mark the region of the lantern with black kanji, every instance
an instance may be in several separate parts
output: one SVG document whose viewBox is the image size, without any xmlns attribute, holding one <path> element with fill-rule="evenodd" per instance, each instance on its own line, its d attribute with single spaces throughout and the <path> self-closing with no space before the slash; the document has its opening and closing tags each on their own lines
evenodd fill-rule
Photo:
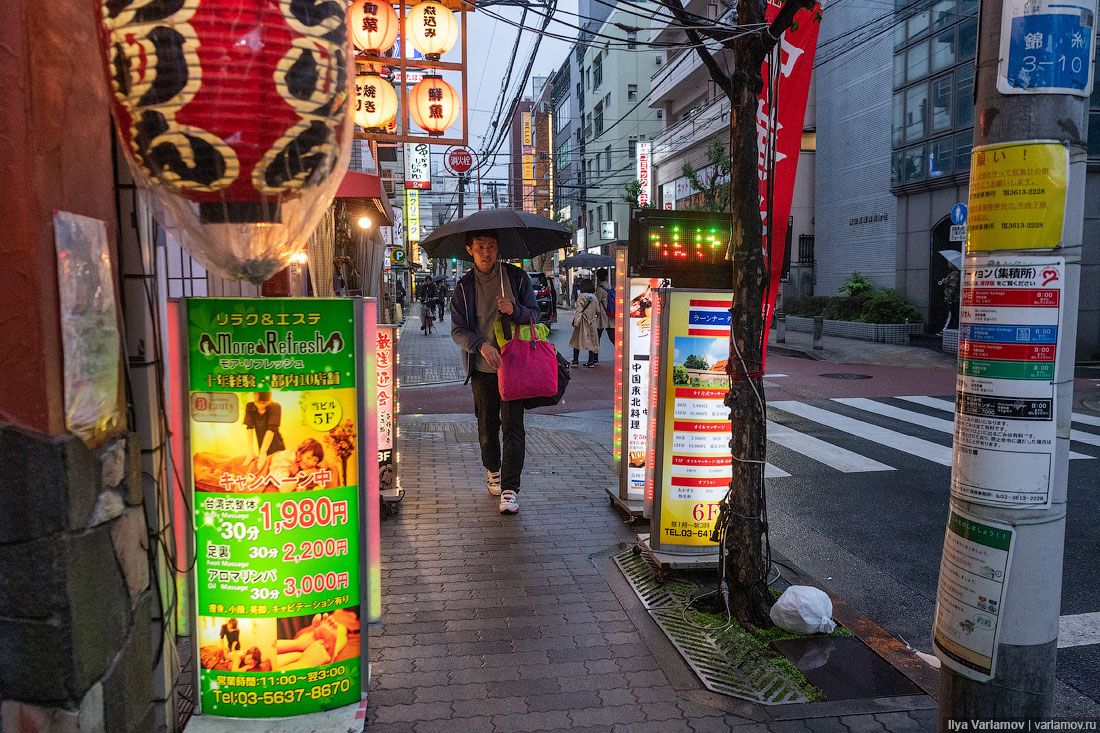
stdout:
<svg viewBox="0 0 1100 733">
<path fill-rule="evenodd" d="M 348 21 L 352 40 L 355 46 L 362 51 L 379 55 L 383 54 L 392 48 L 397 38 L 400 28 L 400 23 L 396 12 L 388 2 L 376 0 L 355 0 L 348 13 Z"/>
<path fill-rule="evenodd" d="M 103 63 L 113 95 L 113 111 L 123 150 L 138 186 L 154 198 L 157 217 L 199 264 L 223 277 L 260 283 L 288 265 L 293 255 L 300 251 L 332 199 L 347 167 L 351 138 L 346 7 L 343 0 L 315 0 L 309 4 L 279 0 L 187 0 L 183 2 L 149 2 L 142 0 L 97 0 Z"/>
<path fill-rule="evenodd" d="M 457 121 L 460 111 L 460 102 L 457 92 L 439 76 L 426 76 L 423 80 L 416 84 L 409 93 L 409 109 L 413 122 L 433 136 L 441 135 Z"/>
<path fill-rule="evenodd" d="M 437 60 L 453 48 L 458 38 L 458 23 L 452 11 L 440 3 L 433 0 L 429 0 L 413 6 L 406 16 L 405 27 L 405 39 L 410 43 L 429 60 Z"/>
<path fill-rule="evenodd" d="M 378 74 L 371 72 L 356 76 L 356 99 L 354 116 L 357 124 L 366 130 L 384 129 L 395 118 L 398 106 L 397 94 L 393 86 Z"/>
</svg>

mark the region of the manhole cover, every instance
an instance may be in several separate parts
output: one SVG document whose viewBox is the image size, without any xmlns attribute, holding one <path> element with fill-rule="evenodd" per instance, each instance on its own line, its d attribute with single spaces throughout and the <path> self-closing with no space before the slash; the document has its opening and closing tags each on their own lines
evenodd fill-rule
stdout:
<svg viewBox="0 0 1100 733">
<path fill-rule="evenodd" d="M 818 375 L 826 378 L 837 379 L 854 380 L 863 379 L 872 379 L 871 375 L 860 374 L 856 373 L 826 373 Z"/>
</svg>

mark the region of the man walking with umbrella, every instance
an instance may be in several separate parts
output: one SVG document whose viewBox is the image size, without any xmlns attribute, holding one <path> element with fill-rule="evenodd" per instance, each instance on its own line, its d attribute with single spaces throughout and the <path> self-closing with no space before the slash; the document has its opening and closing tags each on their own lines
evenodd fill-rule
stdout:
<svg viewBox="0 0 1100 733">
<path fill-rule="evenodd" d="M 496 320 L 510 321 L 513 331 L 520 325 L 539 321 L 539 311 L 529 276 L 520 268 L 499 261 L 498 236 L 494 229 L 466 232 L 466 251 L 473 259 L 475 266 L 458 281 L 451 300 L 452 337 L 463 351 L 467 380 L 471 383 L 483 465 L 487 472 L 487 488 L 490 494 L 500 496 L 499 511 L 503 514 L 518 513 L 518 494 L 525 453 L 524 409 L 522 401 L 501 401 L 496 372 L 501 365 L 500 346 L 493 331 Z M 503 427 L 503 451 L 500 443 Z"/>
</svg>

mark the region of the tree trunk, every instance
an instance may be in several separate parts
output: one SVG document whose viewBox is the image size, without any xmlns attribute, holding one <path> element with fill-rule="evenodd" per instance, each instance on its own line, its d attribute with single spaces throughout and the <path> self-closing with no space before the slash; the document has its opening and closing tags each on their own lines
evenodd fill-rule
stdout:
<svg viewBox="0 0 1100 733">
<path fill-rule="evenodd" d="M 760 69 L 765 53 L 757 35 L 743 36 L 734 43 L 735 70 L 731 103 L 731 238 L 733 277 L 733 297 L 731 311 L 731 363 L 734 380 L 725 401 L 730 410 L 731 426 L 732 481 L 725 526 L 723 583 L 728 589 L 728 611 L 738 620 L 766 624 L 769 600 L 766 583 L 767 568 L 764 553 L 763 479 L 766 438 L 762 376 L 745 376 L 762 372 L 762 301 L 767 274 L 762 245 L 762 228 L 760 214 L 756 117 L 759 94 L 763 86 Z M 765 6 L 760 0 L 740 0 L 738 8 L 740 25 L 763 23 Z"/>
</svg>

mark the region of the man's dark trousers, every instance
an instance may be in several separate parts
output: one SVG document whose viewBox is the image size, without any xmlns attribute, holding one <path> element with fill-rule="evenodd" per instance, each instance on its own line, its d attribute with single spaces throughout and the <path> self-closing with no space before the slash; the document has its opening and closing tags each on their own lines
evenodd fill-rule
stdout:
<svg viewBox="0 0 1100 733">
<path fill-rule="evenodd" d="M 475 411 L 478 422 L 478 434 L 483 464 L 488 471 L 501 471 L 501 488 L 518 492 L 525 454 L 525 431 L 523 422 L 524 408 L 521 400 L 501 401 L 496 373 L 481 372 L 474 370 L 471 377 Z M 501 451 L 500 434 L 503 427 L 503 457 Z"/>
</svg>

